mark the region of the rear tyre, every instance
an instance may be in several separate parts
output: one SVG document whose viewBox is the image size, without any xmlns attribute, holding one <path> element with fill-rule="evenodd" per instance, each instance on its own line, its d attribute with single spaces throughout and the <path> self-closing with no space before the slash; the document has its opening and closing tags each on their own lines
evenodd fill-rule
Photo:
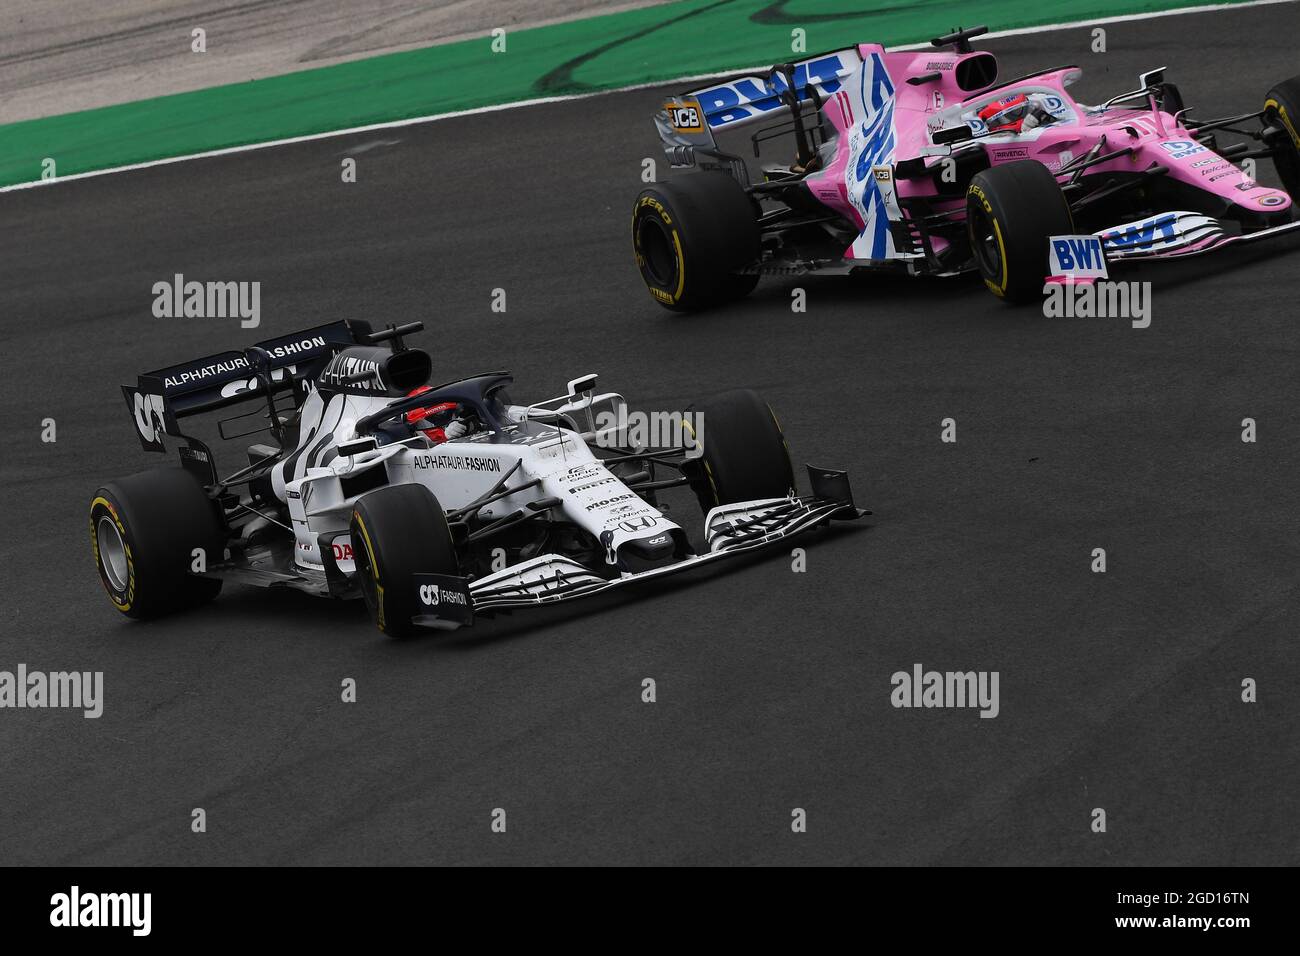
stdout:
<svg viewBox="0 0 1300 956">
<path fill-rule="evenodd" d="M 224 559 L 224 525 L 218 508 L 191 474 L 179 468 L 159 468 L 112 481 L 97 490 L 90 505 L 90 537 L 100 579 L 113 605 L 129 618 L 146 619 L 204 604 L 217 596 L 223 583 L 218 579 L 197 577 L 191 572 L 201 548 L 204 567 Z"/>
<path fill-rule="evenodd" d="M 787 446 L 778 421 L 768 404 L 751 390 L 735 390 L 697 404 L 695 410 L 701 417 L 702 433 L 696 437 L 702 448 L 701 473 L 693 484 L 705 513 L 719 505 L 759 499 L 784 498 L 794 486 L 793 471 Z"/>
<path fill-rule="evenodd" d="M 1072 234 L 1074 228 L 1069 206 L 1054 175 L 1041 163 L 1026 159 L 991 168 L 974 175 L 967 193 L 968 236 L 977 267 L 988 288 L 999 297 L 1014 303 L 1026 302 L 1041 298 L 1043 285 L 1049 270 L 1049 237 Z"/>
<path fill-rule="evenodd" d="M 634 204 L 632 230 L 636 262 L 650 294 L 665 308 L 683 312 L 697 310 L 744 297 L 755 288 L 759 275 L 736 275 L 737 271 L 758 262 L 760 251 L 760 234 L 753 202 L 740 185 L 726 173 L 711 171 L 687 175 L 643 190 Z"/>
<path fill-rule="evenodd" d="M 350 524 L 356 579 L 372 619 L 381 632 L 393 637 L 406 637 L 418 630 L 411 619 L 424 611 L 412 582 L 412 574 L 425 573 L 460 576 L 459 562 L 444 511 L 434 495 L 422 485 L 399 485 L 380 489 L 365 495 L 356 502 Z"/>
<path fill-rule="evenodd" d="M 1264 116 L 1265 126 L 1278 126 L 1286 135 L 1278 137 L 1272 144 L 1275 150 L 1274 163 L 1284 187 L 1294 201 L 1300 202 L 1300 77 L 1294 77 L 1278 84 L 1270 90 L 1265 99 Z"/>
</svg>

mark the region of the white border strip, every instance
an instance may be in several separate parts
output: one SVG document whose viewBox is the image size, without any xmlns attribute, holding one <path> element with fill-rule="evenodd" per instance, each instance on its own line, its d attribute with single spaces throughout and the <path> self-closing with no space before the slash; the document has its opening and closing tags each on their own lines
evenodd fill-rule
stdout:
<svg viewBox="0 0 1300 956">
<path fill-rule="evenodd" d="M 4 193 L 200 159 L 238 154 L 252 151 L 382 130 L 399 128 L 461 117 L 485 114 L 520 108 L 579 100 L 611 94 L 714 79 L 763 70 L 767 66 L 754 66 L 643 83 L 585 93 L 537 98 L 361 126 L 170 157 L 0 187 L 0 193 Z M 1135 21 L 1206 12 L 1226 12 L 1232 10 L 1294 2 L 1299 0 L 1246 0 L 1236 3 L 1216 3 L 1177 9 L 1131 14 L 990 32 L 978 39 L 995 39 L 1115 23 Z M 889 47 L 893 50 L 927 49 L 928 42 Z"/>
</svg>

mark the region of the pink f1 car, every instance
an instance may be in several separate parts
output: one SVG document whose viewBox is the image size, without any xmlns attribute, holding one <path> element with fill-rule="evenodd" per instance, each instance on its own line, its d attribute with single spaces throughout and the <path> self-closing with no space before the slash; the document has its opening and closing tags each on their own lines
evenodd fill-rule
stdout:
<svg viewBox="0 0 1300 956">
<path fill-rule="evenodd" d="M 1053 236 L 1095 235 L 1106 261 L 1189 256 L 1299 228 L 1292 201 L 1300 192 L 1300 76 L 1275 85 L 1255 112 L 1211 120 L 1194 120 L 1162 68 L 1143 74 L 1138 87 L 1094 107 L 1079 103 L 1066 91 L 1082 70 L 1063 66 L 1000 83 L 995 55 L 971 49 L 970 39 L 988 31 L 981 26 L 932 40 L 936 51 L 888 52 L 879 44 L 865 44 L 695 90 L 668 101 L 654 118 L 672 167 L 698 171 L 644 189 L 633 208 L 635 258 L 651 295 L 669 310 L 689 311 L 745 296 L 763 276 L 894 268 L 916 274 L 950 275 L 978 270 L 992 293 L 1011 302 L 1041 297 Z M 792 165 L 764 165 L 762 182 L 753 182 L 744 159 L 720 148 L 714 134 L 766 120 L 776 120 L 751 133 L 755 157 L 764 141 L 793 136 L 796 155 Z M 1262 186 L 1233 163 L 1260 156 L 1272 158 L 1286 191 Z M 1250 141 L 1219 147 L 1217 133 L 1231 133 Z"/>
</svg>

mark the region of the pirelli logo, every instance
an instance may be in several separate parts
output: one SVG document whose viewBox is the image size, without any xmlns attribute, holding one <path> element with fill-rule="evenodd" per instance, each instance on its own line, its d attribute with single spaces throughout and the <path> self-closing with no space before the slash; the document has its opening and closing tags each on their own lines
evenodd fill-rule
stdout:
<svg viewBox="0 0 1300 956">
<path fill-rule="evenodd" d="M 704 112 L 695 98 L 686 96 L 679 101 L 670 100 L 665 103 L 664 107 L 669 123 L 674 130 L 680 133 L 703 133 L 705 128 L 705 119 Z"/>
</svg>

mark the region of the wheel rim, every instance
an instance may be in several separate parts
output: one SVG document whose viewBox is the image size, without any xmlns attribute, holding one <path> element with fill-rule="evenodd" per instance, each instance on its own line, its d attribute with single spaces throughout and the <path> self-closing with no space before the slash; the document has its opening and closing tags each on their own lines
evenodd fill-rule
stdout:
<svg viewBox="0 0 1300 956">
<path fill-rule="evenodd" d="M 655 218 L 647 216 L 642 218 L 638 226 L 637 244 L 641 254 L 646 274 L 657 285 L 665 288 L 670 286 L 676 278 L 677 258 L 670 238 L 661 222 Z"/>
<path fill-rule="evenodd" d="M 981 209 L 977 207 L 970 220 L 971 239 L 973 250 L 982 273 L 987 278 L 996 278 L 1002 275 L 1002 263 L 1001 252 L 991 218 Z"/>
<path fill-rule="evenodd" d="M 102 571 L 115 591 L 126 592 L 129 576 L 128 563 L 125 545 L 116 523 L 109 516 L 103 516 L 98 520 L 96 537 Z"/>
</svg>

